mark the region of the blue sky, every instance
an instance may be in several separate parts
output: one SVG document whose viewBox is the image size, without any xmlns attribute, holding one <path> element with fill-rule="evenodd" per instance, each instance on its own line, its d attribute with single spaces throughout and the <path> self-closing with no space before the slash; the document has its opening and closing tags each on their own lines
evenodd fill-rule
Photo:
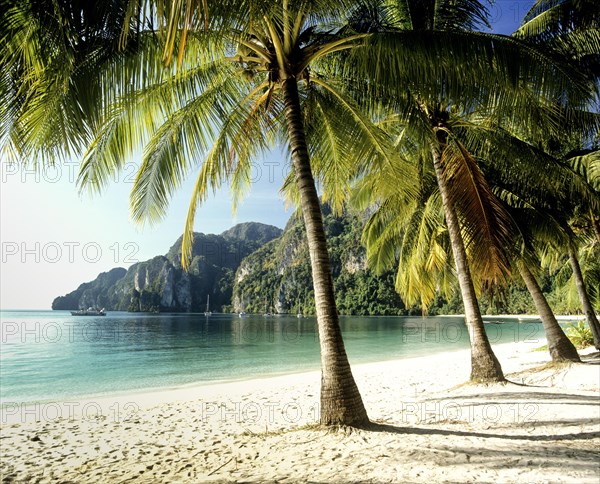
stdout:
<svg viewBox="0 0 600 484">
<path fill-rule="evenodd" d="M 161 223 L 153 227 L 137 227 L 129 218 L 128 198 L 134 172 L 140 161 L 134 158 L 128 162 L 124 170 L 101 196 L 79 195 L 75 184 L 77 165 L 73 162 L 35 173 L 9 166 L 2 159 L 0 187 L 0 237 L 2 245 L 2 269 L 0 273 L 0 309 L 49 309 L 54 297 L 73 291 L 80 283 L 92 280 L 100 273 L 119 266 L 124 267 L 166 252 L 182 232 L 193 183 L 193 176 L 178 191 L 172 201 L 168 214 Z M 240 205 L 236 215 L 232 215 L 231 195 L 225 186 L 201 207 L 196 219 L 196 232 L 220 233 L 238 222 L 255 221 L 283 227 L 292 213 L 278 192 L 285 175 L 289 170 L 289 161 L 277 150 L 262 159 L 256 160 L 253 172 L 254 183 L 251 190 Z M 532 0 L 498 0 L 490 9 L 493 30 L 499 33 L 511 33 L 532 4 Z"/>
</svg>

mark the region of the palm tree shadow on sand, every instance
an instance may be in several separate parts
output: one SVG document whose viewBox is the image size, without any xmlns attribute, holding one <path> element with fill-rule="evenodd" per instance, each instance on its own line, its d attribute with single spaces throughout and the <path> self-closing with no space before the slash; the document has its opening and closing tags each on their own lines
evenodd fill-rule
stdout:
<svg viewBox="0 0 600 484">
<path fill-rule="evenodd" d="M 569 388 L 570 368 L 586 366 L 590 369 L 600 364 L 600 351 L 582 355 L 582 363 L 549 364 L 515 373 L 509 374 L 506 382 L 487 385 L 462 384 L 438 395 L 401 403 L 404 409 L 409 408 L 409 415 L 421 417 L 417 422 L 402 424 L 374 421 L 362 429 L 369 432 L 424 436 L 463 437 L 535 442 L 584 441 L 600 437 L 600 413 L 595 412 L 596 417 L 580 416 L 583 407 L 596 408 L 600 402 L 597 387 L 579 387 L 575 381 L 571 383 L 589 394 L 581 394 Z M 470 416 L 477 415 L 480 421 L 453 419 L 438 410 L 453 408 L 459 416 Z M 457 424 L 483 428 L 470 430 L 443 428 Z M 486 408 L 493 408 L 499 417 L 486 421 Z M 584 431 L 585 426 L 592 426 L 598 430 Z M 568 406 L 572 411 L 560 410 L 559 406 Z M 417 413 L 422 408 L 430 411 Z M 515 428 L 523 430 L 516 434 Z M 561 386 L 557 388 L 555 384 L 561 382 Z M 580 431 L 572 431 L 579 426 Z"/>
</svg>

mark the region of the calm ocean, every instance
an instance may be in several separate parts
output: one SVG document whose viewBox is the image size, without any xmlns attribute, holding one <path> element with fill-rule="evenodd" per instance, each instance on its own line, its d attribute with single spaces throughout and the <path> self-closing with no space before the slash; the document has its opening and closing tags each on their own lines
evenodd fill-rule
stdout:
<svg viewBox="0 0 600 484">
<path fill-rule="evenodd" d="M 217 314 L 207 317 L 202 314 L 138 314 L 122 312 L 110 312 L 104 317 L 71 316 L 67 311 L 0 311 L 0 403 L 47 401 L 229 380 L 319 369 L 319 349 L 315 318 L 249 316 L 241 319 L 236 315 Z M 341 317 L 342 328 L 350 363 L 381 361 L 468 348 L 468 334 L 462 317 L 354 317 Z M 492 344 L 519 341 L 530 341 L 533 347 L 544 335 L 540 322 L 520 322 L 515 318 L 504 318 L 501 324 L 485 324 Z M 486 316 L 488 323 L 501 320 Z"/>
</svg>

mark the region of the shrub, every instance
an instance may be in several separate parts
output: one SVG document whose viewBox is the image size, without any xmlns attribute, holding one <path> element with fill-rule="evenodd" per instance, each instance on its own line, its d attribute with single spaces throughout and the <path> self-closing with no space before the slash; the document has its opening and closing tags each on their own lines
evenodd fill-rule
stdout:
<svg viewBox="0 0 600 484">
<path fill-rule="evenodd" d="M 578 349 L 585 348 L 594 344 L 591 328 L 582 321 L 577 322 L 579 323 L 569 323 L 566 329 L 566 333 L 569 338 Z"/>
</svg>

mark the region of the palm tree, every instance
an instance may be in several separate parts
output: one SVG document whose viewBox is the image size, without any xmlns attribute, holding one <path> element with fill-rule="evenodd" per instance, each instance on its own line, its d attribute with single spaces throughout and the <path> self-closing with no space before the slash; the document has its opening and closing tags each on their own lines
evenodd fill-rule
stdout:
<svg viewBox="0 0 600 484">
<path fill-rule="evenodd" d="M 484 257 L 473 259 L 485 263 L 490 278 L 494 279 L 509 271 L 501 243 L 506 237 L 506 226 L 490 192 L 473 159 L 452 134 L 452 126 L 449 122 L 452 109 L 472 109 L 474 99 L 482 98 L 482 92 L 469 83 L 459 82 L 466 93 L 466 99 L 454 86 L 455 79 L 447 78 L 444 59 L 432 64 L 430 49 L 416 49 L 413 57 L 421 61 L 421 68 L 431 68 L 435 73 L 433 78 L 440 82 L 432 88 L 414 84 L 407 79 L 399 88 L 409 92 L 392 92 L 392 101 L 404 116 L 399 116 L 404 126 L 403 138 L 408 138 L 422 149 L 428 151 L 428 159 L 432 162 L 464 306 L 471 343 L 471 379 L 475 381 L 504 381 L 503 372 L 486 335 L 467 258 L 467 253 L 457 213 L 457 204 L 464 202 L 462 207 L 467 221 L 480 222 L 476 230 L 471 230 L 477 223 L 464 228 L 471 240 L 478 239 L 479 243 L 473 246 L 488 249 Z M 486 9 L 480 2 L 456 2 L 452 5 L 442 1 L 421 2 L 405 0 L 390 3 L 391 17 L 401 34 L 413 41 L 427 38 L 429 46 L 446 42 L 464 56 L 465 66 L 471 54 L 470 65 L 477 71 L 484 64 L 476 53 L 477 49 L 469 49 L 467 41 L 485 50 L 489 40 L 466 32 L 486 19 Z M 380 79 L 386 74 L 378 71 L 371 75 L 378 84 L 388 84 Z M 395 60 L 385 64 L 396 66 L 400 64 Z M 490 56 L 495 56 L 495 47 L 491 47 Z M 391 70 L 393 77 L 399 76 L 397 70 Z"/>
<path fill-rule="evenodd" d="M 363 206 L 369 202 L 374 191 L 379 201 L 379 205 L 366 224 L 364 234 L 369 262 L 378 272 L 398 264 L 396 287 L 405 302 L 413 304 L 420 300 L 425 311 L 438 290 L 448 294 L 455 281 L 448 273 L 450 259 L 447 234 L 441 214 L 439 192 L 431 174 L 431 163 L 425 164 L 422 158 L 417 164 L 422 168 L 419 182 L 419 200 L 407 200 L 397 186 L 393 172 L 386 173 L 387 183 L 378 185 L 376 176 L 363 180 L 361 189 L 356 191 L 355 202 Z M 532 256 L 523 257 L 519 255 L 519 245 L 529 245 L 537 226 L 537 232 L 544 233 L 542 221 L 548 224 L 548 216 L 531 206 L 536 200 L 526 200 L 527 196 L 535 198 L 535 194 L 511 191 L 505 187 L 496 187 L 492 182 L 492 189 L 499 195 L 500 199 L 513 220 L 513 248 L 510 252 L 512 265 L 518 269 L 534 301 L 543 323 L 550 354 L 554 361 L 580 361 L 576 350 L 561 328 L 529 267 Z M 527 179 L 527 172 L 520 176 L 515 171 L 519 166 L 532 165 L 541 174 L 546 160 L 539 156 L 535 157 L 536 148 L 524 146 L 519 140 L 512 140 L 498 132 L 498 139 L 494 140 L 493 134 L 485 133 L 494 146 L 498 146 L 490 164 L 480 160 L 480 164 L 485 168 L 492 164 L 498 166 L 497 160 L 502 157 L 511 160 L 513 167 L 511 177 Z M 559 179 L 558 191 L 568 193 L 567 185 L 578 186 L 573 172 L 569 178 L 569 170 L 559 165 L 557 169 L 561 175 L 551 170 L 544 170 L 549 176 L 539 182 L 557 187 L 555 179 Z M 578 193 L 578 199 L 586 199 L 590 195 L 581 187 L 584 191 Z M 555 240 L 557 227 L 553 226 L 549 232 Z M 532 161 L 524 164 L 517 163 L 521 157 Z M 481 280 L 477 270 L 474 275 L 477 282 Z M 478 126 L 471 126 L 471 131 L 476 130 Z M 471 254 L 469 263 L 473 263 Z"/>
<path fill-rule="evenodd" d="M 544 252 L 548 264 L 555 266 L 560 266 L 560 261 L 564 263 L 564 256 L 566 253 L 568 263 L 562 265 L 564 269 L 569 268 L 570 272 L 566 285 L 571 285 L 575 287 L 584 314 L 592 332 L 595 346 L 600 350 L 600 327 L 588 288 L 597 286 L 600 281 L 594 271 L 598 258 L 597 252 L 599 246 L 595 229 L 595 214 L 600 208 L 599 178 L 596 172 L 595 164 L 599 160 L 597 152 L 593 152 L 586 155 L 573 157 L 567 160 L 563 160 L 566 166 L 571 166 L 578 175 L 590 185 L 590 189 L 595 196 L 595 200 L 588 197 L 579 197 L 571 207 L 558 210 L 551 214 L 556 228 L 552 241 L 547 244 L 549 249 Z M 592 283 L 588 286 L 583 272 L 579 253 L 583 256 L 585 263 L 590 269 L 588 274 Z M 557 237 L 558 232 L 561 236 Z"/>
<path fill-rule="evenodd" d="M 563 0 L 557 1 L 537 0 L 526 15 L 524 21 L 514 35 L 536 44 L 542 44 L 556 56 L 572 60 L 582 69 L 588 72 L 598 86 L 600 79 L 600 4 L 593 0 Z M 583 310 L 594 337 L 595 346 L 600 350 L 600 324 L 592 306 L 577 254 L 575 240 L 572 236 L 566 245 L 566 249 Z M 555 153 L 565 152 L 569 142 L 560 137 L 551 144 Z M 590 212 L 591 225 L 597 230 L 597 223 L 594 214 Z M 585 147 L 585 140 L 577 148 Z M 593 135 L 597 138 L 597 130 Z"/>
<path fill-rule="evenodd" d="M 482 265 L 476 270 L 490 286 L 503 283 L 510 273 L 509 255 L 504 249 L 511 246 L 512 221 L 495 196 L 470 150 L 470 134 L 465 139 L 461 130 L 466 122 L 479 125 L 479 141 L 503 124 L 517 125 L 520 136 L 537 139 L 553 131 L 567 119 L 559 114 L 561 108 L 547 109 L 554 98 L 566 100 L 578 107 L 586 103 L 580 93 L 573 95 L 564 81 L 565 67 L 553 57 L 545 57 L 525 43 L 504 37 L 473 32 L 472 28 L 485 21 L 487 11 L 481 2 L 412 1 L 388 2 L 399 32 L 377 40 L 385 59 L 380 68 L 359 64 L 363 75 L 368 76 L 395 108 L 403 130 L 402 137 L 429 151 L 438 186 L 472 343 L 472 380 L 502 381 L 503 374 L 486 337 L 467 256 L 468 250 L 481 250 L 470 261 Z M 413 43 L 412 58 L 439 83 L 421 84 L 410 82 L 405 73 L 409 59 L 387 54 L 391 46 L 409 39 Z M 449 75 L 453 66 L 463 61 L 468 67 L 467 73 L 458 80 Z M 587 85 L 585 98 L 590 100 L 591 83 L 573 69 L 575 86 Z M 432 53 L 441 43 L 447 43 L 452 49 L 445 58 L 435 57 Z M 476 54 L 486 51 L 495 62 L 488 63 Z M 537 68 L 548 69 L 547 74 L 535 73 Z M 493 136 L 487 136 L 486 144 L 493 142 Z M 544 79 L 559 82 L 546 85 Z M 554 127 L 547 121 L 554 116 Z"/>
<path fill-rule="evenodd" d="M 57 142 L 36 147 L 48 151 L 87 144 L 79 180 L 82 187 L 99 191 L 137 148 L 144 146 L 143 158 L 131 193 L 132 217 L 138 222 L 155 221 L 164 215 L 171 195 L 191 170 L 199 169 L 187 217 L 182 248 L 182 264 L 186 267 L 190 257 L 196 209 L 210 191 L 228 180 L 237 193 L 249 182 L 252 157 L 279 141 L 289 149 L 309 246 L 321 348 L 321 422 L 330 425 L 362 425 L 369 421 L 348 363 L 338 319 L 322 218 L 311 162 L 320 170 L 343 173 L 347 179 L 360 170 L 363 159 L 387 158 L 386 139 L 342 92 L 323 60 L 330 56 L 353 48 L 366 36 L 347 22 L 354 12 L 356 2 L 306 1 L 226 1 L 197 3 L 198 9 L 179 9 L 169 3 L 159 2 L 130 2 L 125 23 L 128 29 L 134 18 L 142 27 L 135 29 L 137 49 L 129 55 L 114 55 L 94 79 L 102 89 L 90 102 L 97 109 L 95 117 L 78 116 L 83 126 L 53 133 Z M 167 63 L 176 45 L 180 45 L 177 61 L 160 70 L 163 54 L 154 39 L 162 37 Z M 35 106 L 27 103 L 19 108 L 20 121 L 34 111 Z M 42 112 L 32 126 L 45 125 Z M 24 124 L 14 123 L 10 131 L 15 134 Z M 33 132 L 26 146 L 33 146 L 36 139 Z"/>
<path fill-rule="evenodd" d="M 543 254 L 543 258 L 547 259 L 548 251 L 557 254 L 570 254 L 570 262 L 578 265 L 574 247 L 577 239 L 567 220 L 579 212 L 592 214 L 600 210 L 600 199 L 594 165 L 594 157 L 575 157 L 571 160 L 561 160 L 516 138 L 512 134 L 497 132 L 499 150 L 486 153 L 483 168 L 487 175 L 494 180 L 497 192 L 504 203 L 511 207 L 510 212 L 519 229 L 524 246 L 525 260 L 533 260 L 535 252 Z M 519 267 L 526 285 L 533 287 L 535 282 L 525 267 Z M 536 300 L 536 306 L 541 315 L 547 312 L 546 301 Z M 594 240 L 593 215 L 587 227 L 588 240 Z M 588 123 L 592 130 L 598 125 L 598 119 L 588 118 Z M 528 182 L 534 176 L 536 183 Z M 511 166 L 510 175 L 505 171 Z M 508 149 L 512 150 L 511 154 L 506 155 Z M 582 283 L 580 287 L 585 291 Z"/>
<path fill-rule="evenodd" d="M 583 311 L 592 332 L 595 347 L 600 350 L 600 324 L 590 296 L 589 286 L 585 280 L 578 255 L 578 249 L 594 254 L 591 259 L 597 264 L 598 260 L 597 252 L 600 245 L 600 237 L 599 224 L 595 214 L 598 213 L 598 207 L 589 206 L 579 203 L 575 211 L 580 213 L 579 217 L 571 216 L 571 230 L 566 231 L 570 236 L 567 245 L 567 252 L 575 283 Z M 565 161 L 585 179 L 600 197 L 600 151 L 596 150 L 570 157 Z M 597 278 L 592 287 L 600 286 L 600 278 Z M 577 237 L 575 230 L 579 231 L 583 236 Z M 592 275 L 593 271 L 588 272 Z M 600 307 L 599 303 L 596 308 Z"/>
<path fill-rule="evenodd" d="M 581 269 L 574 246 L 570 243 L 569 248 L 569 261 L 571 265 L 577 289 L 586 319 L 592 331 L 595 347 L 600 350 L 600 324 L 597 317 L 589 296 Z"/>
</svg>

